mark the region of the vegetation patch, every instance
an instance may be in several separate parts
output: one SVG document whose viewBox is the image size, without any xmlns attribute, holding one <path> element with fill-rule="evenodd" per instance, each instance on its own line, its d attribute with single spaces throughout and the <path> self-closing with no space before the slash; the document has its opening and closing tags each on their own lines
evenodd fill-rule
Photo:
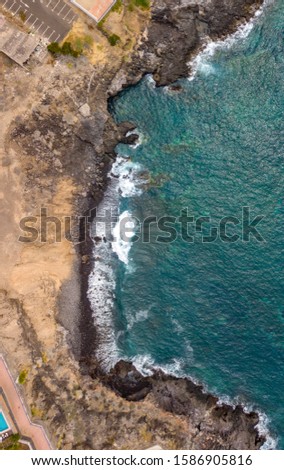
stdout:
<svg viewBox="0 0 284 470">
<path fill-rule="evenodd" d="M 73 48 L 72 44 L 69 42 L 64 42 L 62 46 L 60 46 L 58 42 L 51 42 L 47 47 L 48 51 L 54 56 L 59 55 L 69 55 L 75 58 L 79 57 L 82 53 L 82 49 L 77 50 Z"/>
<path fill-rule="evenodd" d="M 114 34 L 113 34 L 109 36 L 108 35 L 108 40 L 111 46 L 115 46 L 120 40 L 120 37 L 118 35 Z"/>
<path fill-rule="evenodd" d="M 151 4 L 150 0 L 131 0 L 129 4 L 129 10 L 131 10 L 132 11 L 134 7 L 138 7 L 144 10 L 149 10 L 151 5 Z"/>
<path fill-rule="evenodd" d="M 123 7 L 123 3 L 122 0 L 117 0 L 116 2 L 111 9 L 112 12 L 116 12 L 121 13 Z"/>
<path fill-rule="evenodd" d="M 19 384 L 23 385 L 26 381 L 28 375 L 28 371 L 29 370 L 25 369 L 21 371 L 18 377 L 18 380 Z"/>
<path fill-rule="evenodd" d="M 34 405 L 31 405 L 31 413 L 33 418 L 35 418 L 42 419 L 44 415 L 44 412 L 38 408 Z"/>
<path fill-rule="evenodd" d="M 26 450 L 30 449 L 26 445 L 19 442 L 20 438 L 20 435 L 18 434 L 13 434 L 7 439 L 0 443 L 0 450 Z"/>
<path fill-rule="evenodd" d="M 24 22 L 25 22 L 27 18 L 26 13 L 22 10 L 20 10 L 19 15 L 20 19 Z"/>
</svg>

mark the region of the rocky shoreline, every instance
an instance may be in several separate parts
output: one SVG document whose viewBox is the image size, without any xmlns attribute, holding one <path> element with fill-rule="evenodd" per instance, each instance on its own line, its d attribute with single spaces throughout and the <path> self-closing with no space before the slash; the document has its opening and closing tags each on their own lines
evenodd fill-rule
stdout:
<svg viewBox="0 0 284 470">
<path fill-rule="evenodd" d="M 93 241 L 89 239 L 81 247 L 81 255 L 92 261 L 81 267 L 82 297 L 82 314 L 80 326 L 81 342 L 81 353 L 80 362 L 82 373 L 98 378 L 107 386 L 120 396 L 130 402 L 142 402 L 150 399 L 158 407 L 177 416 L 184 416 L 188 418 L 189 434 L 192 448 L 199 449 L 258 449 L 265 443 L 265 436 L 261 436 L 256 428 L 260 418 L 256 412 L 247 413 L 241 406 L 233 406 L 218 403 L 218 398 L 205 392 L 202 387 L 185 378 L 177 378 L 169 375 L 160 370 L 153 370 L 151 377 L 143 377 L 132 364 L 121 361 L 108 373 L 102 371 L 96 359 L 96 332 L 93 325 L 91 308 L 87 296 L 88 278 L 92 268 Z M 202 1 L 199 5 L 183 0 L 176 2 L 172 0 L 158 0 L 153 3 L 151 20 L 139 46 L 133 54 L 131 63 L 121 68 L 109 85 L 107 95 L 114 100 L 123 88 L 136 84 L 145 74 L 152 73 L 158 87 L 169 85 L 179 88 L 174 84 L 178 79 L 189 76 L 189 62 L 202 46 L 206 37 L 213 39 L 223 38 L 235 31 L 240 23 L 247 21 L 260 5 L 262 1 L 242 0 L 225 2 L 221 0 L 208 3 Z M 114 158 L 113 143 L 123 142 L 127 143 L 124 130 L 128 130 L 129 122 L 113 133 L 109 146 L 109 129 L 105 134 L 104 140 Z M 110 116 L 107 122 L 111 124 L 112 132 L 116 127 Z M 93 200 L 88 211 L 94 208 Z M 96 204 L 100 201 L 96 199 Z"/>
<path fill-rule="evenodd" d="M 125 87 L 134 84 L 146 73 L 153 73 L 159 85 L 169 84 L 190 73 L 185 63 L 201 48 L 206 33 L 214 38 L 235 30 L 240 21 L 249 18 L 259 4 L 249 0 L 200 2 L 193 5 L 191 0 L 153 0 L 151 17 L 149 12 L 128 8 L 129 0 L 124 0 L 122 13 L 112 12 L 104 25 L 109 31 L 120 35 L 122 44 L 112 47 L 103 33 L 83 16 L 80 24 L 74 26 L 71 36 L 76 38 L 92 34 L 94 39 L 93 49 L 80 58 L 61 57 L 56 59 L 49 57 L 41 64 L 33 58 L 28 69 L 19 69 L 0 55 L 1 122 L 0 137 L 0 168 L 2 215 L 0 257 L 2 277 L 0 285 L 0 351 L 4 354 L 15 380 L 24 371 L 27 380 L 20 387 L 32 420 L 41 422 L 46 428 L 55 449 L 146 449 L 154 445 L 167 449 L 259 449 L 264 440 L 255 428 L 259 418 L 255 413 L 247 413 L 241 408 L 218 404 L 218 399 L 189 380 L 172 377 L 160 371 L 153 371 L 153 377 L 144 377 L 130 364 L 121 362 L 108 374 L 103 373 L 96 357 L 97 335 L 87 295 L 88 277 L 93 265 L 93 242 L 87 237 L 84 243 L 85 225 L 81 222 L 78 227 L 78 217 L 89 215 L 102 199 L 108 183 L 107 174 L 115 158 L 114 148 L 133 124 L 117 126 L 108 110 L 108 101 Z M 47 208 L 49 215 L 63 219 L 70 215 L 76 222 L 71 242 L 67 229 L 61 235 L 61 243 L 54 243 L 54 231 L 46 242 L 18 243 L 18 237 L 24 233 L 19 228 L 21 219 L 27 215 L 38 218 L 42 207 Z"/>
</svg>

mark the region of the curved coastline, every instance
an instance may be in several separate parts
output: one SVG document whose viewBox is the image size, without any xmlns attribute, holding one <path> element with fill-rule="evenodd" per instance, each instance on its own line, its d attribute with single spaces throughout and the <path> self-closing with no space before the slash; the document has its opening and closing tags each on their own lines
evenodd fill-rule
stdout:
<svg viewBox="0 0 284 470">
<path fill-rule="evenodd" d="M 233 423 L 240 433 L 244 432 L 241 440 L 235 445 L 247 448 L 274 448 L 275 442 L 272 438 L 263 434 L 268 432 L 265 422 L 267 418 L 258 411 L 253 411 L 244 404 L 237 404 L 223 400 L 207 392 L 204 386 L 197 384 L 190 378 L 176 377 L 158 368 L 153 368 L 149 377 L 145 377 L 133 364 L 121 360 L 113 367 L 111 371 L 105 372 L 97 358 L 97 351 L 99 344 L 93 320 L 94 313 L 87 295 L 89 278 L 93 268 L 93 243 L 90 237 L 82 247 L 82 255 L 91 258 L 92 262 L 81 266 L 83 316 L 80 323 L 81 341 L 81 365 L 83 372 L 101 378 L 102 382 L 116 391 L 119 395 L 128 400 L 139 401 L 149 397 L 163 409 L 176 414 L 182 414 L 188 416 L 192 419 L 192 402 L 200 412 L 205 402 L 205 409 L 210 408 L 212 414 L 216 419 L 216 428 L 214 429 L 212 441 L 208 438 L 212 430 L 205 429 L 203 435 L 199 428 L 203 444 L 207 442 L 208 448 L 233 448 L 237 436 L 230 430 L 226 429 L 226 439 L 220 443 L 217 436 L 218 432 L 218 422 L 222 416 L 226 416 L 227 421 Z M 144 59 L 137 53 L 134 57 L 130 67 L 122 70 L 110 85 L 108 92 L 110 100 L 115 99 L 123 88 L 136 84 L 143 76 L 149 73 L 153 75 L 158 86 L 171 86 L 178 79 L 188 76 L 188 66 L 184 63 L 171 76 L 169 71 L 165 72 L 165 66 L 169 58 L 163 58 L 159 64 L 155 63 L 151 65 L 145 56 L 152 53 L 154 45 L 146 41 L 141 44 L 139 49 L 144 51 Z M 256 14 L 255 8 L 259 8 L 261 1 L 254 4 L 247 2 L 251 9 L 244 15 L 234 16 L 234 21 L 225 24 L 224 28 L 216 31 L 213 27 L 212 39 L 220 38 L 224 39 L 224 35 L 236 33 L 235 29 Z M 126 127 L 122 125 L 117 133 L 117 143 L 122 142 L 129 130 L 134 128 L 129 122 Z M 151 21 L 155 28 L 163 23 L 161 19 L 161 12 L 158 4 L 158 11 L 155 11 Z M 191 56 L 204 49 L 203 45 L 195 43 L 189 47 L 186 54 Z M 97 205 L 104 198 L 102 193 L 96 201 Z M 191 405 L 190 411 L 185 404 L 187 399 Z M 94 208 L 94 201 L 90 201 L 89 209 Z M 172 2 L 166 1 L 167 7 Z M 106 173 L 105 185 L 108 182 Z M 197 438 L 195 445 L 199 442 Z"/>
</svg>

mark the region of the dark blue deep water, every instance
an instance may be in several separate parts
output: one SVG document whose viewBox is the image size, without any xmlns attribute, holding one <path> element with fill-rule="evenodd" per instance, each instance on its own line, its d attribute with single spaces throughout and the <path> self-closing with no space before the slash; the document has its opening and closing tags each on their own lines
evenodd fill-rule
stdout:
<svg viewBox="0 0 284 470">
<path fill-rule="evenodd" d="M 186 374 L 203 383 L 209 391 L 256 407 L 268 416 L 270 432 L 278 439 L 278 447 L 284 449 L 284 150 L 284 42 L 284 0 L 279 0 L 266 8 L 247 37 L 227 46 L 217 48 L 214 56 L 201 59 L 194 81 L 182 80 L 179 92 L 156 87 L 147 77 L 136 86 L 126 90 L 112 103 L 116 120 L 134 122 L 142 136 L 142 144 L 135 149 L 124 145 L 119 146 L 118 153 L 129 156 L 150 173 L 151 182 L 141 195 L 121 199 L 121 213 L 126 210 L 141 220 L 149 216 L 161 217 L 167 214 L 176 217 L 186 207 L 189 215 L 211 217 L 211 222 L 204 223 L 201 232 L 195 234 L 194 243 L 182 240 L 180 236 L 173 243 L 158 243 L 155 239 L 157 231 L 153 225 L 151 243 L 142 243 L 141 239 L 132 245 L 128 267 L 121 261 L 116 273 L 116 313 L 115 326 L 118 346 L 121 356 L 162 366 L 181 374 Z M 231 243 L 218 239 L 212 243 L 202 243 L 202 237 L 225 216 L 237 217 L 241 224 L 228 226 L 226 234 L 242 236 L 242 207 L 249 207 L 251 219 L 261 215 L 265 218 L 256 226 L 264 240 L 259 242 L 252 235 L 249 241 L 241 240 Z"/>
</svg>

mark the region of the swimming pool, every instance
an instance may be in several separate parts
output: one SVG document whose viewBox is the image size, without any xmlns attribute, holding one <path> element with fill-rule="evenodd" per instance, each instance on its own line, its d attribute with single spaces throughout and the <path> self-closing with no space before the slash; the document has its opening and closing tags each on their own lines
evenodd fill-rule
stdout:
<svg viewBox="0 0 284 470">
<path fill-rule="evenodd" d="M 9 425 L 7 423 L 4 415 L 3 412 L 0 411 L 0 432 L 3 432 L 9 429 Z"/>
</svg>

